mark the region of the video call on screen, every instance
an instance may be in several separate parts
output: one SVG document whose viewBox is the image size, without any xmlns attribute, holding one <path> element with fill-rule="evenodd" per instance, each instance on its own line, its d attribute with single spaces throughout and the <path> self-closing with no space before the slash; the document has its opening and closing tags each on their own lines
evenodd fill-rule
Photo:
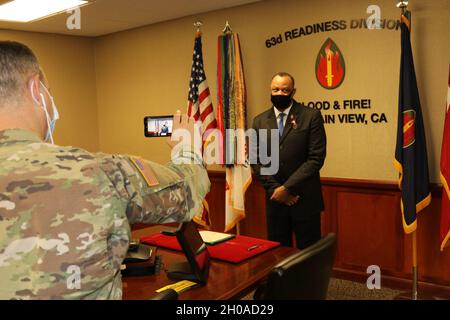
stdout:
<svg viewBox="0 0 450 320">
<path fill-rule="evenodd" d="M 147 135 L 150 136 L 156 136 L 154 137 L 163 136 L 170 136 L 172 133 L 173 119 L 172 117 L 169 117 L 165 118 L 148 118 L 147 121 Z"/>
</svg>

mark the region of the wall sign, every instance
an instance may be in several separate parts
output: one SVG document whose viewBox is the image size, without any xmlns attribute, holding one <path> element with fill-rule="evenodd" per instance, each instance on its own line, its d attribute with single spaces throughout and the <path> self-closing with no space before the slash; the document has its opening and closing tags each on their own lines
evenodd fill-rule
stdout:
<svg viewBox="0 0 450 320">
<path fill-rule="evenodd" d="M 324 123 L 328 125 L 341 124 L 359 125 L 378 124 L 385 124 L 389 122 L 385 113 L 375 112 L 372 111 L 372 103 L 371 99 L 365 98 L 354 98 L 352 99 L 347 99 L 331 101 L 306 101 L 302 102 L 305 106 L 317 109 L 321 111 L 323 117 Z M 408 121 L 404 120 L 406 124 Z M 407 119 L 405 115 L 404 119 Z"/>
<path fill-rule="evenodd" d="M 362 18 L 361 19 L 341 20 L 335 20 L 312 24 L 291 29 L 273 36 L 265 40 L 265 44 L 266 48 L 271 48 L 280 44 L 297 39 L 298 38 L 320 33 L 352 29 L 369 29 L 366 19 Z M 388 19 L 383 19 L 379 21 L 379 29 L 398 30 L 401 24 L 400 20 Z"/>
</svg>

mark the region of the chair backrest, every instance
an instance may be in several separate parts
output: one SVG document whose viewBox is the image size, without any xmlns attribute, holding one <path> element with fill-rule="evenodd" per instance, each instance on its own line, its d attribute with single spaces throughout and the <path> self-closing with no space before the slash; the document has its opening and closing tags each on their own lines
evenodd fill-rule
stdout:
<svg viewBox="0 0 450 320">
<path fill-rule="evenodd" d="M 276 265 L 269 275 L 267 279 L 256 291 L 254 297 L 256 299 L 282 299 L 284 300 L 295 299 L 308 300 L 306 299 L 319 300 L 326 299 L 327 293 L 336 251 L 336 234 L 330 233 L 313 245 L 287 258 Z"/>
</svg>

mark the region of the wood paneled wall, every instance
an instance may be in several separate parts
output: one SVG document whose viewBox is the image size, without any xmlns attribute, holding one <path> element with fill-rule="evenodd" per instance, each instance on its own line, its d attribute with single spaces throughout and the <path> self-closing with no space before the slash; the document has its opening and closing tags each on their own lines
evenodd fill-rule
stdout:
<svg viewBox="0 0 450 320">
<path fill-rule="evenodd" d="M 404 235 L 400 207 L 400 193 L 396 182 L 371 181 L 330 178 L 322 178 L 323 193 L 325 201 L 325 210 L 322 215 L 322 233 L 335 232 L 338 239 L 338 248 L 334 271 L 342 277 L 363 281 L 368 278 L 367 267 L 371 265 L 378 265 L 381 269 L 383 284 L 399 287 L 407 287 L 412 277 L 411 269 L 412 261 L 412 246 L 411 235 Z M 443 252 L 439 251 L 439 229 L 441 194 L 441 187 L 432 185 L 432 204 L 419 214 L 417 232 L 419 281 L 437 286 L 450 287 L 450 247 Z M 240 234 L 257 237 L 266 238 L 265 201 L 264 190 L 260 183 L 255 179 L 246 194 L 246 219 L 240 223 Z M 225 172 L 209 172 L 212 185 L 211 192 L 207 197 L 211 210 L 212 230 L 224 232 Z"/>
</svg>

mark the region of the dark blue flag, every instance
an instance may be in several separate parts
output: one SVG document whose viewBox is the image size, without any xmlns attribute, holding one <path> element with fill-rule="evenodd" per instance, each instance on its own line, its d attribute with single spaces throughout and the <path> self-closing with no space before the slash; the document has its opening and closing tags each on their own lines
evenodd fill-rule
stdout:
<svg viewBox="0 0 450 320">
<path fill-rule="evenodd" d="M 398 119 L 397 138 L 395 156 L 395 166 L 400 173 L 399 184 L 401 191 L 401 208 L 403 219 L 403 225 L 406 233 L 410 233 L 416 230 L 417 225 L 416 218 L 416 214 L 428 205 L 431 200 L 429 185 L 429 180 L 426 141 L 423 121 L 415 73 L 410 39 L 411 23 L 411 14 L 407 10 L 401 18 L 401 58 Z"/>
</svg>

